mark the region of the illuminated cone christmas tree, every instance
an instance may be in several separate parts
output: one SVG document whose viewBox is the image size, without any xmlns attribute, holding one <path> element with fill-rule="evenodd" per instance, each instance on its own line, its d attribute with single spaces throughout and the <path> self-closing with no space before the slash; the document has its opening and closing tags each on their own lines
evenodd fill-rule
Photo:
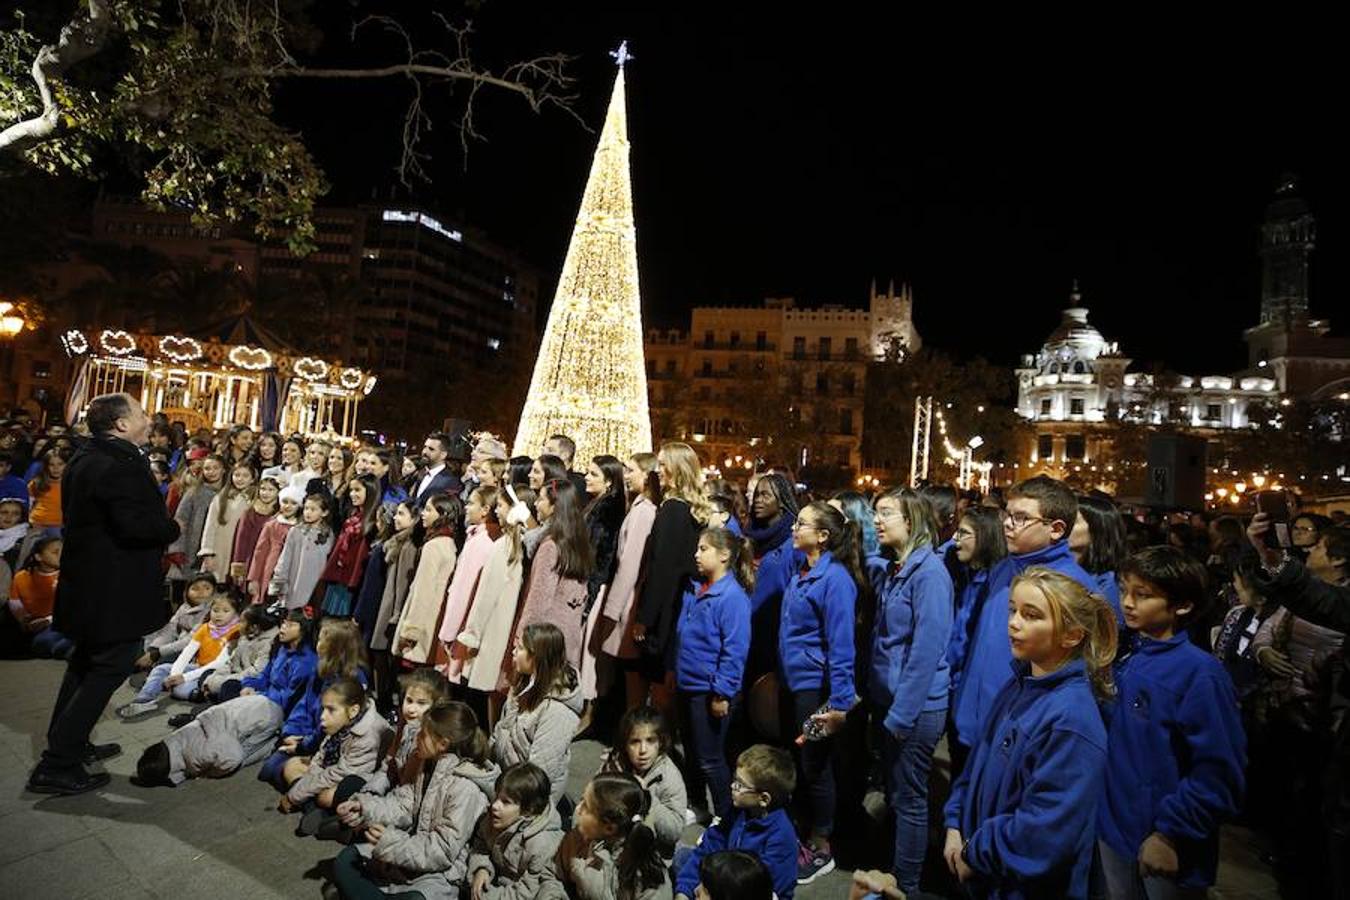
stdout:
<svg viewBox="0 0 1350 900">
<path fill-rule="evenodd" d="M 623 65 L 628 59 L 625 45 L 615 55 L 620 65 L 613 93 L 555 295 L 514 445 L 514 454 L 537 456 L 549 436 L 560 433 L 574 438 L 577 446 L 575 467 L 584 471 L 594 455 L 611 454 L 623 459 L 634 452 L 652 449 L 646 382 L 627 131 Z"/>
</svg>

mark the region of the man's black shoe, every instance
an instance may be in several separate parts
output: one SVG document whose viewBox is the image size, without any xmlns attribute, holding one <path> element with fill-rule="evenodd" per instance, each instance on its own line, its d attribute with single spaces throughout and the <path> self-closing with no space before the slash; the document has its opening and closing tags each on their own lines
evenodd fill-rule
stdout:
<svg viewBox="0 0 1350 900">
<path fill-rule="evenodd" d="M 35 793 L 65 795 L 80 794 L 103 787 L 109 783 L 111 777 L 106 773 L 89 773 L 81 769 L 62 771 L 45 771 L 38 769 L 31 774 L 26 789 Z"/>
<path fill-rule="evenodd" d="M 112 758 L 121 754 L 122 748 L 118 743 L 96 744 L 90 743 L 86 745 L 82 759 L 85 764 L 90 764 Z"/>
</svg>

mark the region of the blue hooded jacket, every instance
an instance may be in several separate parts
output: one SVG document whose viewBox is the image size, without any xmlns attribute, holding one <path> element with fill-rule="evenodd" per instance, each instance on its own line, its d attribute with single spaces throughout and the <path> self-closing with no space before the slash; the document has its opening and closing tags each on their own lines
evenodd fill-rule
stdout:
<svg viewBox="0 0 1350 900">
<path fill-rule="evenodd" d="M 964 858 L 978 877 L 968 884 L 975 896 L 1005 898 L 1086 898 L 1088 891 L 1097 803 L 1102 789 L 1107 756 L 1105 730 L 1081 658 L 1045 676 L 1032 676 L 1028 663 L 1014 662 L 1013 676 L 998 693 L 964 770 L 954 783 L 945 810 L 945 827 L 958 829 L 965 843 Z"/>
<path fill-rule="evenodd" d="M 771 875 L 775 895 L 781 900 L 792 900 L 796 886 L 798 842 L 792 821 L 784 809 L 778 808 L 762 816 L 751 817 L 738 808 L 729 822 L 719 819 L 703 832 L 699 842 L 676 876 L 675 893 L 692 898 L 699 880 L 699 867 L 704 857 L 723 850 L 742 850 L 758 858 Z"/>
<path fill-rule="evenodd" d="M 1098 837 L 1123 857 L 1134 860 L 1145 838 L 1157 831 L 1175 843 L 1180 865 L 1176 881 L 1183 887 L 1202 887 L 1214 884 L 1218 859 L 1220 821 L 1239 812 L 1244 790 L 1245 738 L 1236 691 L 1221 663 L 1192 644 L 1184 630 L 1168 641 L 1138 637 L 1130 652 L 1116 664 L 1117 699 L 1107 708 L 1109 764 L 1097 817 Z"/>
<path fill-rule="evenodd" d="M 677 630 L 676 679 L 679 690 L 731 698 L 740 693 L 750 638 L 750 599 L 734 574 L 729 572 L 700 594 L 700 585 L 693 582 L 684 595 Z"/>
<path fill-rule="evenodd" d="M 317 654 L 313 647 L 303 644 L 294 650 L 282 645 L 271 655 L 265 667 L 258 675 L 241 679 L 241 687 L 253 689 L 257 693 L 265 696 L 280 707 L 285 715 L 289 716 L 308 690 L 317 668 Z"/>
<path fill-rule="evenodd" d="M 869 681 L 869 693 L 886 730 L 901 740 L 910 733 L 920 712 L 946 710 L 949 685 L 948 667 L 945 655 L 952 624 L 953 585 L 942 559 L 928 546 L 921 546 L 911 552 L 896 573 L 887 573 L 877 588 L 877 613 L 870 656 L 872 676 Z"/>
<path fill-rule="evenodd" d="M 1099 573 L 1089 573 L 1096 583 L 1094 591 L 1104 597 L 1117 613 L 1118 619 L 1122 619 L 1120 588 L 1117 573 L 1113 571 Z"/>
<path fill-rule="evenodd" d="M 779 637 L 779 657 L 785 683 L 790 691 L 822 690 L 828 693 L 827 705 L 833 709 L 848 710 L 854 706 L 857 698 L 854 680 L 855 647 L 854 620 L 858 588 L 846 567 L 825 550 L 810 570 L 792 577 L 783 596 Z"/>
<path fill-rule="evenodd" d="M 1011 555 L 998 562 L 989 572 L 989 586 L 982 605 L 970 613 L 973 620 L 970 643 L 967 649 L 965 667 L 955 700 L 953 716 L 958 738 L 966 746 L 971 746 L 979 734 L 997 693 L 1007 679 L 1008 667 L 1012 659 L 1008 630 L 1009 595 L 1013 579 L 1029 567 L 1042 566 L 1072 577 L 1090 590 L 1097 590 L 1097 580 L 1078 565 L 1065 540 L 1061 539 L 1038 551 L 1020 555 Z"/>
<path fill-rule="evenodd" d="M 801 553 L 795 549 L 790 537 L 765 553 L 757 562 L 755 586 L 752 596 L 752 612 L 757 612 L 765 603 L 781 597 L 800 561 Z"/>
<path fill-rule="evenodd" d="M 311 752 L 316 749 L 323 737 L 321 722 L 322 702 L 322 694 L 336 678 L 321 679 L 317 673 L 317 656 L 316 669 L 305 690 L 290 712 L 281 729 L 282 736 L 299 736 L 303 739 L 300 745 L 301 752 Z M 369 688 L 369 680 L 364 668 L 358 668 L 354 677 L 364 687 Z"/>
</svg>

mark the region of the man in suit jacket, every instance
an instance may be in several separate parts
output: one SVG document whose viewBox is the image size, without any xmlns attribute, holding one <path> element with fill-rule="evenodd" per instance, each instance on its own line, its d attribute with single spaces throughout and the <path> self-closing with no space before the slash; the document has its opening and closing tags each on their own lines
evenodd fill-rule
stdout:
<svg viewBox="0 0 1350 900">
<path fill-rule="evenodd" d="M 462 489 L 462 483 L 459 477 L 447 467 L 453 442 L 450 436 L 442 432 L 434 432 L 426 437 L 422 450 L 423 470 L 422 477 L 413 491 L 413 502 L 416 508 L 420 510 L 428 498 L 440 492 L 458 496 Z"/>
<path fill-rule="evenodd" d="M 92 400 L 86 418 L 93 437 L 75 452 L 62 480 L 63 556 L 52 627 L 75 641 L 47 732 L 47 747 L 28 781 L 28 789 L 38 793 L 75 794 L 99 788 L 110 780 L 106 773 L 89 773 L 84 764 L 120 753 L 118 745 L 93 746 L 88 738 L 113 693 L 133 670 L 142 649 L 142 638 L 168 620 L 161 565 L 166 546 L 178 537 L 179 525 L 169 516 L 141 448 L 147 442 L 151 421 L 138 402 L 127 394 L 107 394 Z"/>
</svg>

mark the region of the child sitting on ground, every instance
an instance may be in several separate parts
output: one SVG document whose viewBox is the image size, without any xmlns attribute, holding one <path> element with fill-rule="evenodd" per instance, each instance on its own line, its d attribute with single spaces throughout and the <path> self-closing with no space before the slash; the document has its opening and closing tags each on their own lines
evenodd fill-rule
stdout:
<svg viewBox="0 0 1350 900">
<path fill-rule="evenodd" d="M 9 587 L 8 609 L 25 635 L 34 656 L 66 660 L 74 649 L 74 642 L 51 627 L 63 543 L 61 538 L 48 536 L 38 539 L 23 569 L 14 575 Z"/>
<path fill-rule="evenodd" d="M 225 683 L 232 680 L 238 681 L 258 675 L 267 664 L 272 644 L 278 629 L 277 621 L 267 607 L 251 604 L 245 607 L 241 615 L 241 629 L 230 650 L 229 659 L 213 672 L 206 674 L 202 681 L 202 690 L 210 697 L 218 697 Z"/>
<path fill-rule="evenodd" d="M 602 761 L 600 773 L 625 773 L 633 775 L 651 796 L 651 812 L 647 819 L 656 835 L 659 849 L 668 866 L 674 857 L 675 847 L 686 824 L 685 817 L 688 801 L 685 784 L 680 770 L 669 755 L 672 744 L 672 735 L 664 718 L 654 706 L 638 706 L 628 711 L 620 721 L 613 747 Z"/>
<path fill-rule="evenodd" d="M 672 895 L 668 870 L 657 849 L 655 833 L 646 822 L 650 798 L 637 780 L 630 774 L 600 774 L 588 784 L 576 809 L 575 827 L 562 842 L 558 853 L 559 875 L 578 900 L 669 900 Z"/>
<path fill-rule="evenodd" d="M 796 785 L 796 770 L 791 755 L 784 749 L 761 744 L 749 748 L 738 756 L 732 788 L 734 816 L 719 820 L 704 831 L 698 845 L 689 853 L 681 847 L 676 866 L 676 898 L 692 899 L 700 879 L 700 867 L 705 857 L 723 850 L 745 850 L 761 860 L 770 873 L 774 892 L 780 900 L 791 900 L 797 885 L 797 860 L 798 844 L 793 824 L 785 808 Z"/>
<path fill-rule="evenodd" d="M 559 816 L 549 803 L 550 783 L 542 769 L 529 763 L 522 763 L 503 772 L 496 782 L 496 795 L 487 815 L 483 816 L 472 841 L 468 867 L 472 900 L 525 900 L 555 893 L 561 897 L 562 887 L 557 878 L 555 856 L 563 836 Z"/>
<path fill-rule="evenodd" d="M 362 793 L 338 806 L 337 812 L 345 825 L 363 830 L 367 843 L 347 847 L 333 862 L 333 880 L 343 897 L 373 897 L 372 888 L 394 892 L 416 892 L 427 898 L 456 898 L 467 877 L 468 843 L 477 821 L 489 807 L 499 770 L 486 759 L 486 739 L 472 710 L 464 703 L 450 702 L 431 708 L 421 719 L 418 753 L 424 761 L 420 776 L 381 797 Z"/>
<path fill-rule="evenodd" d="M 299 810 L 305 813 L 296 832 L 299 836 L 316 834 L 325 817 L 324 813 L 357 792 L 366 778 L 374 773 L 390 731 L 389 726 L 366 696 L 365 688 L 353 678 L 341 677 L 336 679 L 323 691 L 321 720 L 324 736 L 313 757 L 289 759 L 282 773 L 289 787 L 278 803 L 278 809 L 285 813 Z"/>
<path fill-rule="evenodd" d="M 198 689 L 199 681 L 203 676 L 220 668 L 229 659 L 228 645 L 240 634 L 239 609 L 243 599 L 234 594 L 219 594 L 210 601 L 208 618 L 193 633 L 189 642 L 172 663 L 159 663 L 149 674 L 144 684 L 132 701 L 118 710 L 118 715 L 124 719 L 137 719 L 157 710 L 161 692 L 169 692 L 175 699 L 188 700 Z"/>
<path fill-rule="evenodd" d="M 185 588 L 183 601 L 164 626 L 144 638 L 144 651 L 135 664 L 138 669 L 147 670 L 157 665 L 164 659 L 174 660 L 187 645 L 196 629 L 205 621 L 210 609 L 209 600 L 217 595 L 217 584 L 213 576 L 204 573 L 195 576 L 189 580 Z"/>
<path fill-rule="evenodd" d="M 435 705 L 448 701 L 450 696 L 450 683 L 444 675 L 432 668 L 425 667 L 414 670 L 401 678 L 402 697 L 400 721 L 386 753 L 377 769 L 359 790 L 366 793 L 383 795 L 402 784 L 410 782 L 420 772 L 422 760 L 417 756 L 418 735 L 422 716 Z"/>
<path fill-rule="evenodd" d="M 752 854 L 736 850 L 725 850 L 704 856 L 699 866 L 698 881 L 694 895 L 697 900 L 772 900 L 774 895 L 770 874 L 762 862 Z"/>
</svg>

